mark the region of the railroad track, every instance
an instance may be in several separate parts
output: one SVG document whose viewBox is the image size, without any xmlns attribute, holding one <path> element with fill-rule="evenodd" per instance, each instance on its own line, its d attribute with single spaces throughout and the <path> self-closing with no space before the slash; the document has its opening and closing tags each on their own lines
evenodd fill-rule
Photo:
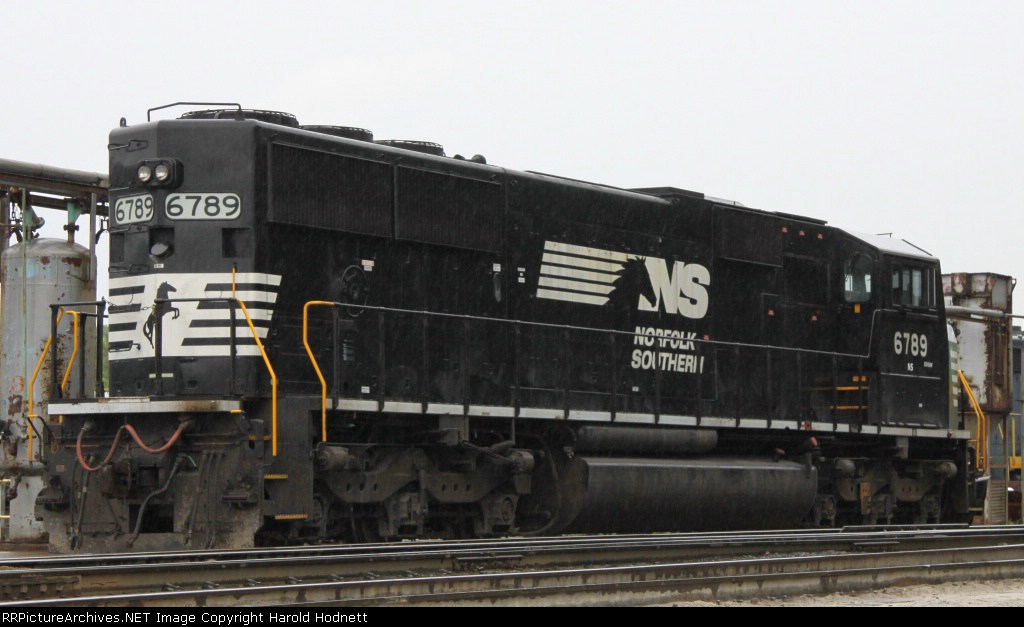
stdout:
<svg viewBox="0 0 1024 627">
<path fill-rule="evenodd" d="M 306 547 L 220 552 L 185 552 L 12 558 L 0 561 L 0 603 L 5 607 L 79 606 L 84 607 L 121 607 L 174 606 L 189 607 L 468 604 L 639 604 L 674 600 L 725 599 L 822 593 L 915 583 L 1024 576 L 1024 526 L 978 527 L 941 526 L 928 528 L 868 528 L 816 531 L 571 537 Z"/>
</svg>

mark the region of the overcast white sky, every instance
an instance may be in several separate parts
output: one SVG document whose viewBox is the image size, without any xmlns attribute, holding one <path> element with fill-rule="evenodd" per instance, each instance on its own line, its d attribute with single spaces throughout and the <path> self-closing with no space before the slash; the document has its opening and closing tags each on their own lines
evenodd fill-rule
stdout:
<svg viewBox="0 0 1024 627">
<path fill-rule="evenodd" d="M 347 2 L 266 1 L 86 2 L 36 0 L 5 5 L 0 55 L 4 86 L 0 122 L 0 157 L 99 172 L 107 170 L 107 133 L 123 115 L 131 124 L 145 120 L 147 108 L 183 100 L 226 101 L 294 113 L 302 123 L 360 126 L 373 130 L 377 139 L 418 139 L 442 143 L 449 154 L 484 154 L 493 165 L 536 170 L 623 187 L 676 186 L 736 200 L 757 208 L 810 215 L 856 231 L 895 233 L 941 258 L 944 271 L 990 271 L 1024 278 L 1024 176 L 1024 3 L 1019 0 L 835 1 L 554 0 L 490 2 L 454 0 Z M 1016 309 L 1024 312 L 1024 289 Z"/>
</svg>

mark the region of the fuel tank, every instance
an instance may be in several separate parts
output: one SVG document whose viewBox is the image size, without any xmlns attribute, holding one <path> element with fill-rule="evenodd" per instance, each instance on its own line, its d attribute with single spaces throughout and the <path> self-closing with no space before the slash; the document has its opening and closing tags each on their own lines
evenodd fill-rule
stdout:
<svg viewBox="0 0 1024 627">
<path fill-rule="evenodd" d="M 574 533 L 727 530 L 791 528 L 801 521 L 813 505 L 817 486 L 817 469 L 796 462 L 742 458 L 658 459 L 598 457 L 576 457 L 570 460 L 562 476 L 562 495 L 565 503 L 558 516 L 566 531 Z"/>
</svg>

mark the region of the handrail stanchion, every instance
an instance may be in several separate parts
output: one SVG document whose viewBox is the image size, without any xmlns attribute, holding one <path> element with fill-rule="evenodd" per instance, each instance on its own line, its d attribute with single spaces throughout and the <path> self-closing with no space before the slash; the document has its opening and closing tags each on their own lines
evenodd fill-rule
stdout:
<svg viewBox="0 0 1024 627">
<path fill-rule="evenodd" d="M 277 429 L 278 425 L 277 416 L 277 378 L 265 349 L 261 341 L 247 309 L 243 301 L 236 296 L 236 270 L 233 266 L 232 271 L 232 297 L 239 306 L 245 318 L 271 378 L 272 394 L 272 456 L 277 457 Z"/>
<path fill-rule="evenodd" d="M 514 392 L 514 411 L 515 417 L 519 417 L 522 407 L 522 403 L 520 373 L 523 367 L 522 360 L 521 331 L 521 321 L 513 321 L 514 335 L 514 357 L 513 370 Z"/>
<path fill-rule="evenodd" d="M 562 406 L 563 418 L 568 420 L 570 411 L 570 390 L 572 382 L 572 370 L 569 366 L 572 362 L 570 329 L 564 327 L 559 334 L 561 341 L 561 348 L 559 353 L 562 376 Z"/>
<path fill-rule="evenodd" d="M 613 365 L 611 367 L 611 385 L 612 389 L 611 394 L 610 421 L 614 423 L 618 414 L 619 376 L 620 371 L 617 365 L 616 334 L 610 334 L 609 337 L 611 355 L 608 363 Z"/>
<path fill-rule="evenodd" d="M 304 305 L 303 312 L 303 324 L 302 328 L 303 336 L 303 344 L 313 366 L 318 379 L 321 385 L 321 415 L 322 437 L 323 442 L 327 442 L 327 430 L 326 409 L 327 387 L 326 381 L 310 346 L 308 340 L 308 314 L 311 306 L 335 306 L 335 303 L 327 301 L 309 301 Z"/>
<path fill-rule="evenodd" d="M 796 355 L 796 368 L 797 372 L 796 381 L 796 389 L 797 415 L 801 417 L 801 421 L 804 414 L 805 404 L 803 368 L 803 357 L 804 353 L 798 352 Z"/>
<path fill-rule="evenodd" d="M 428 328 L 429 317 L 425 314 L 421 316 L 422 323 L 421 326 L 421 354 L 422 362 L 421 371 L 425 373 L 429 371 L 429 326 Z M 428 377 L 420 377 L 420 387 L 419 394 L 421 402 L 421 413 L 426 414 L 427 410 L 429 394 Z"/>
<path fill-rule="evenodd" d="M 82 362 L 79 373 L 79 383 L 78 398 L 85 398 L 85 376 L 86 372 L 85 361 L 85 352 L 83 352 L 82 358 Z M 82 315 L 85 319 L 79 329 L 78 340 L 84 351 L 86 346 L 86 324 L 91 314 L 85 313 L 83 311 Z M 99 348 L 99 339 L 97 339 L 97 351 Z"/>
<path fill-rule="evenodd" d="M 96 315 L 97 319 L 96 334 L 96 360 L 95 381 L 96 397 L 105 397 L 105 389 L 103 377 L 104 353 L 103 349 L 104 325 L 104 318 L 106 311 L 106 300 L 102 299 L 97 302 L 97 310 Z"/>
<path fill-rule="evenodd" d="M 988 446 L 987 419 L 981 407 L 974 394 L 970 384 L 967 380 L 962 370 L 957 369 L 957 373 L 962 385 L 962 388 L 965 392 L 978 421 L 978 442 L 975 452 L 975 456 L 976 468 L 980 471 L 985 471 L 988 463 Z"/>
<path fill-rule="evenodd" d="M 157 391 L 158 395 L 163 396 L 163 390 L 162 349 L 163 332 L 162 325 L 163 316 L 158 315 L 155 320 L 154 333 L 154 350 L 155 372 Z M 160 299 L 155 299 L 154 302 L 157 309 L 162 304 L 168 302 Z"/>
<path fill-rule="evenodd" d="M 740 369 L 741 360 L 740 347 L 736 344 L 733 351 L 733 380 L 737 382 L 742 381 Z M 742 386 L 738 386 L 736 396 L 734 403 L 734 413 L 735 427 L 739 425 L 741 411 L 741 407 L 743 399 L 743 390 Z"/>
<path fill-rule="evenodd" d="M 832 372 L 832 410 L 831 414 L 833 426 L 833 431 L 837 430 L 838 426 L 838 414 L 837 410 L 839 402 L 838 399 L 838 389 L 840 384 L 839 377 L 838 360 L 837 356 L 833 355 L 831 360 Z"/>
<path fill-rule="evenodd" d="M 338 408 L 342 365 L 343 361 L 344 341 L 341 337 L 339 319 L 339 308 L 335 306 L 331 308 L 332 318 L 332 384 L 330 389 L 333 391 L 332 397 L 334 410 Z"/>
<path fill-rule="evenodd" d="M 700 427 L 702 418 L 703 382 L 703 360 L 702 349 L 703 343 L 702 339 L 697 339 L 694 345 L 695 349 L 694 353 L 698 365 L 697 369 L 698 371 L 697 375 L 695 412 L 696 426 Z"/>
<path fill-rule="evenodd" d="M 462 324 L 462 349 L 460 352 L 461 384 L 462 388 L 463 412 L 463 416 L 468 416 L 469 412 L 470 398 L 471 394 L 470 389 L 470 374 L 469 369 L 470 359 L 469 355 L 470 339 L 469 320 L 464 320 Z"/>
<path fill-rule="evenodd" d="M 378 356 L 379 372 L 378 383 L 376 392 L 378 412 L 383 412 L 384 404 L 384 396 L 387 381 L 386 376 L 387 372 L 386 347 L 386 337 L 384 311 L 378 309 Z"/>
<path fill-rule="evenodd" d="M 237 340 L 236 319 L 235 302 L 230 300 L 228 304 L 230 327 L 230 346 L 229 350 L 230 362 L 230 391 L 233 395 L 236 389 L 237 381 L 236 363 L 237 357 Z"/>
<path fill-rule="evenodd" d="M 661 367 L 662 344 L 656 341 L 654 349 L 655 360 L 654 365 L 654 386 L 655 390 L 654 407 L 654 425 L 660 424 L 662 409 L 662 397 L 663 375 Z"/>
<path fill-rule="evenodd" d="M 57 326 L 64 313 L 64 309 L 58 305 L 51 305 L 51 329 L 50 340 L 44 349 L 44 354 L 48 349 L 50 353 L 51 365 L 50 375 L 51 377 L 51 390 L 56 390 L 56 394 L 60 397 L 60 393 L 58 384 L 57 356 L 58 352 L 56 343 L 52 343 L 52 339 L 57 337 Z M 60 314 L 58 317 L 58 308 Z"/>
<path fill-rule="evenodd" d="M 51 308 L 53 315 L 51 327 L 52 331 L 51 335 L 47 340 L 36 366 L 28 386 L 28 409 L 26 417 L 26 423 L 28 434 L 28 456 L 30 463 L 33 458 L 34 450 L 34 444 L 32 419 L 40 416 L 34 413 L 34 388 L 36 380 L 49 351 L 51 347 L 56 345 L 53 341 L 56 334 L 56 328 L 65 313 L 63 307 L 53 305 Z M 56 381 L 56 374 L 51 375 L 55 384 Z"/>
<path fill-rule="evenodd" d="M 63 398 L 68 384 L 73 367 L 79 351 L 79 336 L 80 326 L 79 319 L 81 312 L 73 310 L 66 310 L 72 317 L 72 345 L 73 347 L 71 355 L 68 361 L 67 367 L 61 381 L 60 388 L 61 398 Z"/>
</svg>

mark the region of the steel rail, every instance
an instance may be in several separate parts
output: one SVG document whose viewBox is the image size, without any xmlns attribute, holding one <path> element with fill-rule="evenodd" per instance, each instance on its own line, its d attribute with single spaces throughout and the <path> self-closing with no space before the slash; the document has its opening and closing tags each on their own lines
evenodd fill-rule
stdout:
<svg viewBox="0 0 1024 627">
<path fill-rule="evenodd" d="M 371 570 L 376 578 L 399 573 L 462 572 L 487 569 L 538 569 L 573 566 L 581 563 L 612 564 L 649 564 L 702 559 L 704 564 L 727 562 L 729 557 L 772 554 L 781 555 L 805 552 L 847 554 L 900 549 L 957 550 L 1024 545 L 1024 526 L 972 527 L 942 526 L 930 529 L 896 528 L 850 531 L 838 529 L 817 531 L 763 532 L 564 537 L 453 542 L 421 542 L 359 546 L 301 547 L 225 552 L 190 552 L 12 558 L 0 561 L 0 600 L 42 602 L 53 596 L 82 600 L 97 592 L 114 590 L 143 595 L 162 589 L 191 589 L 200 581 L 210 587 L 234 587 L 250 581 L 318 580 L 328 573 L 332 579 L 362 578 Z"/>
<path fill-rule="evenodd" d="M 974 539 L 980 542 L 1007 541 L 1024 538 L 1024 526 L 1012 525 L 969 528 L 961 525 L 939 525 L 920 528 L 882 527 L 776 531 L 574 536 L 426 541 L 369 544 L 315 545 L 252 549 L 57 555 L 0 558 L 0 576 L 12 569 L 33 568 L 51 570 L 62 568 L 131 567 L 135 564 L 210 563 L 246 562 L 293 558 L 360 559 L 401 558 L 432 554 L 448 555 L 497 553 L 513 551 L 547 552 L 558 551 L 598 551 L 619 548 L 654 546 L 720 550 L 729 546 L 746 547 L 770 546 L 778 548 L 826 543 L 862 546 L 911 542 L 920 538 L 929 541 L 939 536 L 951 538 Z"/>
<path fill-rule="evenodd" d="M 648 603 L 657 600 L 720 600 L 798 594 L 830 593 L 912 583 L 934 583 L 957 580 L 1024 576 L 1024 544 L 965 548 L 949 548 L 906 551 L 795 556 L 765 558 L 560 569 L 505 570 L 485 573 L 346 579 L 334 574 L 320 575 L 318 580 L 300 581 L 293 578 L 280 583 L 267 584 L 254 578 L 235 586 L 220 586 L 214 582 L 201 582 L 192 589 L 38 599 L 3 603 L 3 607 L 94 607 L 131 606 L 235 607 L 239 605 L 342 606 L 458 604 L 567 604 Z"/>
</svg>

